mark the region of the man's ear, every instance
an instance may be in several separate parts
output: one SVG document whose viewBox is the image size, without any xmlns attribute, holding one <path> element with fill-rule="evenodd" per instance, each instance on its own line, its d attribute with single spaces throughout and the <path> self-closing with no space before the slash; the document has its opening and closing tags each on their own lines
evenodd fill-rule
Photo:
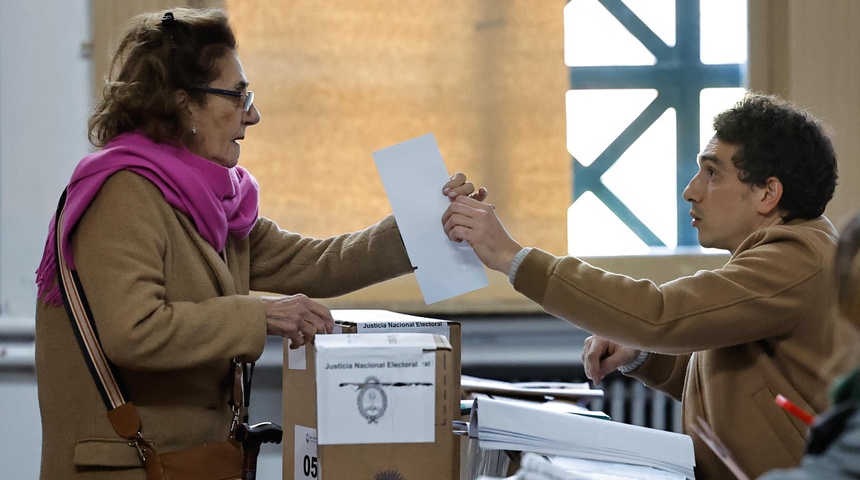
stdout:
<svg viewBox="0 0 860 480">
<path fill-rule="evenodd" d="M 758 213 L 765 215 L 769 215 L 776 211 L 779 207 L 779 203 L 783 193 L 783 185 L 779 179 L 775 177 L 769 177 L 760 191 L 760 197 L 758 209 Z"/>
</svg>

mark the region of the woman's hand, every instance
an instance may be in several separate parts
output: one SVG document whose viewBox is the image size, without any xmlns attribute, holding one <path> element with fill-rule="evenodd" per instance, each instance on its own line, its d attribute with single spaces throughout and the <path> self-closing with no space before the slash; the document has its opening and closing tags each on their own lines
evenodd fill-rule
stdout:
<svg viewBox="0 0 860 480">
<path fill-rule="evenodd" d="M 274 297 L 268 296 L 261 297 L 266 310 L 267 322 L 267 334 L 276 335 L 290 339 L 290 349 L 296 349 L 304 345 L 313 343 L 316 333 L 332 333 L 334 323 L 330 310 L 326 307 L 301 294 Z"/>
<path fill-rule="evenodd" d="M 585 370 L 586 376 L 593 381 L 595 385 L 599 385 L 601 381 L 605 376 L 623 366 L 628 364 L 636 359 L 641 351 L 614 343 L 597 336 L 589 336 L 585 340 L 581 359 Z"/>
<path fill-rule="evenodd" d="M 476 190 L 474 184 L 471 182 L 467 181 L 466 175 L 460 172 L 456 172 L 451 178 L 443 187 L 443 194 L 449 197 L 452 201 L 462 195 L 466 195 L 478 201 L 482 201 L 488 196 L 488 191 L 485 187 L 481 187 Z"/>
</svg>

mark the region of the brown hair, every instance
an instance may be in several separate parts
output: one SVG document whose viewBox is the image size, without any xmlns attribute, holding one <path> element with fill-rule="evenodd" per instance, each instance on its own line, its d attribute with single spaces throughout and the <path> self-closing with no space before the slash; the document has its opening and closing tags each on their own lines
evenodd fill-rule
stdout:
<svg viewBox="0 0 860 480">
<path fill-rule="evenodd" d="M 199 9 L 175 8 L 168 12 L 141 14 L 130 21 L 113 55 L 103 96 L 95 108 L 88 122 L 90 141 L 100 148 L 117 135 L 138 129 L 157 142 L 170 142 L 180 140 L 183 130 L 175 95 L 177 89 L 208 84 L 219 76 L 218 60 L 229 52 L 236 50 L 236 40 L 225 13 L 218 9 Z M 202 104 L 205 100 L 205 94 L 189 89 L 191 100 Z"/>
</svg>

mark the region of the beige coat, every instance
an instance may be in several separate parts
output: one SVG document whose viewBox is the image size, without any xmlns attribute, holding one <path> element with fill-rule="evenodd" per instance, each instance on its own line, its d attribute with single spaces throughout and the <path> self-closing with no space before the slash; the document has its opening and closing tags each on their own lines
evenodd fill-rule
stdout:
<svg viewBox="0 0 860 480">
<path fill-rule="evenodd" d="M 550 313 L 614 342 L 666 355 L 652 355 L 644 365 L 632 373 L 644 382 L 682 400 L 685 430 L 701 415 L 730 449 L 748 475 L 755 477 L 773 468 L 797 465 L 804 451 L 806 426 L 774 404 L 775 395 L 782 394 L 809 412 L 821 413 L 827 406 L 827 389 L 832 379 L 823 368 L 833 356 L 834 321 L 829 313 L 833 296 L 831 278 L 837 233 L 830 222 L 823 217 L 810 221 L 797 221 L 760 230 L 745 240 L 723 269 L 696 273 L 659 286 L 651 282 L 608 273 L 572 257 L 559 258 L 535 249 L 528 254 L 519 268 L 515 281 L 515 288 L 544 307 Z M 694 434 L 698 480 L 735 478 Z"/>
<path fill-rule="evenodd" d="M 232 386 L 228 361 L 235 356 L 250 362 L 260 357 L 266 341 L 265 307 L 249 291 L 290 294 L 303 293 L 312 298 L 335 296 L 412 271 L 393 216 L 365 230 L 324 240 L 308 238 L 282 230 L 267 218 L 260 218 L 247 239 L 228 239 L 226 261 L 198 235 L 191 220 L 171 207 L 154 185 L 139 175 L 124 170 L 109 178 L 81 220 L 72 238 L 74 258 L 106 355 L 119 367 L 120 375 L 141 416 L 143 434 L 164 452 L 226 439 L 232 417 L 228 403 Z M 39 302 L 36 317 L 36 364 L 43 433 L 41 476 L 43 480 L 68 479 L 144 479 L 136 451 L 115 434 L 63 308 L 51 308 Z"/>
</svg>

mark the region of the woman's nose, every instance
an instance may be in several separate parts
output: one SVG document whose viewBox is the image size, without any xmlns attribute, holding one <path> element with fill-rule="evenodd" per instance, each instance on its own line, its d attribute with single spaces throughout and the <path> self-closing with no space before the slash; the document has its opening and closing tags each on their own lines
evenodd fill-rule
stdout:
<svg viewBox="0 0 860 480">
<path fill-rule="evenodd" d="M 257 104 L 252 104 L 248 112 L 246 112 L 243 119 L 244 123 L 250 125 L 254 125 L 258 124 L 261 120 L 261 115 L 256 105 Z"/>
</svg>

